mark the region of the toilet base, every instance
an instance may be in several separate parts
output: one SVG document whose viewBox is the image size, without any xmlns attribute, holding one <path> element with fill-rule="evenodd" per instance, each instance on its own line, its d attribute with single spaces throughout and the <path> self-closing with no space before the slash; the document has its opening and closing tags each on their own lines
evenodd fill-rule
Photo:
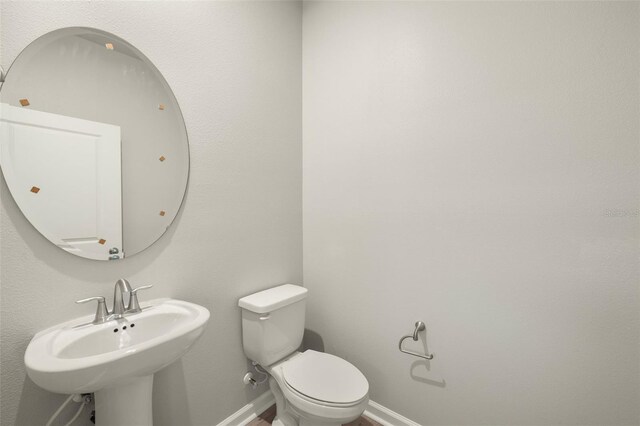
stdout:
<svg viewBox="0 0 640 426">
<path fill-rule="evenodd" d="M 342 423 L 320 423 L 310 420 L 302 418 L 298 420 L 291 418 L 288 420 L 292 423 L 286 423 L 276 416 L 272 422 L 272 426 L 342 426 Z"/>
<path fill-rule="evenodd" d="M 299 424 L 298 420 L 286 410 L 288 404 L 276 381 L 273 376 L 269 376 L 269 383 L 270 389 L 274 395 L 276 402 L 276 416 L 272 422 L 272 426 L 298 426 Z"/>
<path fill-rule="evenodd" d="M 296 426 L 342 426 L 342 424 L 340 423 L 320 423 L 305 419 L 300 419 L 300 421 L 293 424 Z M 272 422 L 272 426 L 288 426 L 290 425 L 283 422 L 276 417 Z"/>
<path fill-rule="evenodd" d="M 304 419 L 302 419 L 300 423 L 299 422 L 300 426 L 343 426 L 339 423 L 319 423 Z"/>
<path fill-rule="evenodd" d="M 298 415 L 285 398 L 276 380 L 273 376 L 269 376 L 269 383 L 270 389 L 274 395 L 276 402 L 276 416 L 272 422 L 272 426 L 342 426 L 341 422 L 335 422 L 305 418 Z"/>
</svg>

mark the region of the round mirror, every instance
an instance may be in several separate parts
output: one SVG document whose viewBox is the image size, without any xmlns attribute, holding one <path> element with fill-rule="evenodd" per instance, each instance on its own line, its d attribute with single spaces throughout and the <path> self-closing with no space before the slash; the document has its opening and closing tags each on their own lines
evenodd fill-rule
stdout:
<svg viewBox="0 0 640 426">
<path fill-rule="evenodd" d="M 24 215 L 39 232 L 57 246 L 75 255 L 96 260 L 116 260 L 139 253 L 161 237 L 175 218 L 184 197 L 189 173 L 189 149 L 185 125 L 177 102 L 169 86 L 155 66 L 137 49 L 122 39 L 106 32 L 88 28 L 64 28 L 44 35 L 25 48 L 10 67 L 0 91 L 0 165 L 11 194 Z"/>
</svg>

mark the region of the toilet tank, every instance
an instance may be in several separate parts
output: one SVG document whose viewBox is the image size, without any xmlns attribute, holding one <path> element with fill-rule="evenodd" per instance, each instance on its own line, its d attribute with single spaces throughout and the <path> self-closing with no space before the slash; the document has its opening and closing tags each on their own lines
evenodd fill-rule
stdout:
<svg viewBox="0 0 640 426">
<path fill-rule="evenodd" d="M 301 344 L 304 332 L 307 289 L 300 286 L 289 284 L 285 284 L 244 297 L 239 300 L 238 304 L 242 309 L 242 330 L 244 351 L 247 357 L 263 366 L 268 366 L 284 358 L 297 350 Z"/>
</svg>

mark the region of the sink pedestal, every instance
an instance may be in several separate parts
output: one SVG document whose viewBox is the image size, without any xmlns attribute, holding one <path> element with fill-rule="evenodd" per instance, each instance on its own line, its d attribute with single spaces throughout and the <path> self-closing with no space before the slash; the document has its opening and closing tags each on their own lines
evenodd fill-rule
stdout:
<svg viewBox="0 0 640 426">
<path fill-rule="evenodd" d="M 152 426 L 153 422 L 152 415 L 152 398 L 153 374 L 146 376 L 133 378 L 127 383 L 102 389 L 94 394 L 95 396 L 96 426 Z"/>
</svg>

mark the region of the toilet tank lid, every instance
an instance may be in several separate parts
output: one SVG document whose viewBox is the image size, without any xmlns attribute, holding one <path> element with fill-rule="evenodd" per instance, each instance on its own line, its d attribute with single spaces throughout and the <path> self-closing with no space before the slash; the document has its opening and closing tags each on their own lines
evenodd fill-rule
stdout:
<svg viewBox="0 0 640 426">
<path fill-rule="evenodd" d="M 296 302 L 306 298 L 307 293 L 307 289 L 297 285 L 289 284 L 286 284 L 255 293 L 240 299 L 238 303 L 239 307 L 246 309 L 255 313 L 267 313 Z"/>
</svg>

